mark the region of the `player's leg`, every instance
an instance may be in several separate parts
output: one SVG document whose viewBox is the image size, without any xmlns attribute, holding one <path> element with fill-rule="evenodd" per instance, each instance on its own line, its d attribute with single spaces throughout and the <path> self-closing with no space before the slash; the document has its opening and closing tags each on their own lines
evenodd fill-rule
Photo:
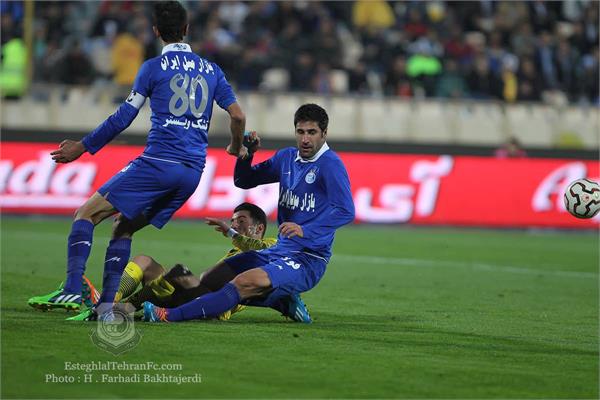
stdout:
<svg viewBox="0 0 600 400">
<path fill-rule="evenodd" d="M 194 277 L 189 270 L 180 264 L 176 265 L 167 272 L 164 267 L 148 256 L 142 256 L 139 260 L 143 270 L 143 285 L 141 289 L 124 300 L 124 301 L 132 304 L 135 309 L 140 309 L 143 302 L 148 301 L 158 304 L 169 304 L 179 288 L 183 288 L 179 285 L 181 275 L 191 275 L 196 282 L 188 284 L 190 286 L 199 282 L 198 278 Z"/>
<path fill-rule="evenodd" d="M 131 243 L 133 234 L 149 224 L 144 214 L 139 214 L 136 218 L 130 219 L 121 214 L 115 218 L 112 229 L 112 237 L 106 251 L 102 290 L 102 292 L 99 303 L 113 304 L 115 297 L 118 290 L 121 277 L 130 257 Z"/>
<path fill-rule="evenodd" d="M 149 303 L 145 304 L 144 308 L 145 319 L 153 321 L 180 321 L 192 319 L 206 319 L 213 318 L 225 311 L 245 300 L 263 296 L 273 290 L 280 289 L 289 293 L 301 293 L 309 290 L 317 284 L 325 272 L 326 264 L 325 260 L 313 257 L 304 253 L 297 253 L 289 257 L 270 258 L 268 263 L 260 267 L 249 270 L 240 274 L 218 291 L 198 298 L 180 307 L 169 309 L 158 308 Z M 263 252 L 249 252 L 230 258 L 235 261 L 229 266 L 235 266 L 237 262 L 244 260 L 244 254 L 249 254 L 248 261 L 259 261 L 268 254 L 268 250 Z"/>
<path fill-rule="evenodd" d="M 211 299 L 215 298 L 217 303 L 222 302 L 214 310 L 221 310 L 217 314 L 213 315 L 211 309 L 211 316 L 206 318 L 218 317 L 221 314 L 230 310 L 240 303 L 227 298 L 232 292 L 232 282 L 247 272 L 268 263 L 269 258 L 266 252 L 249 251 L 229 258 L 221 262 L 203 274 L 200 282 L 206 284 L 209 289 L 216 289 L 216 291 L 209 293 L 181 306 L 182 307 L 188 306 L 190 310 L 196 307 L 202 307 L 201 303 L 197 303 L 199 299 Z M 223 284 L 223 279 L 230 279 Z M 191 310 L 189 314 L 194 314 Z M 237 293 L 237 288 L 234 292 Z M 193 305 L 187 306 L 192 303 Z"/>
<path fill-rule="evenodd" d="M 241 271 L 238 269 L 231 266 L 225 261 L 221 261 L 214 266 L 208 269 L 201 274 L 200 279 L 200 284 L 206 288 L 210 291 L 216 291 L 220 289 L 227 283 L 234 279 Z"/>
<path fill-rule="evenodd" d="M 240 274 L 216 292 L 212 292 L 198 298 L 179 307 L 166 309 L 155 307 L 150 303 L 145 303 L 145 319 L 156 322 L 160 320 L 165 321 L 174 322 L 197 319 L 210 319 L 215 318 L 239 304 L 242 301 L 248 298 L 264 295 L 271 289 L 271 282 L 269 276 L 266 271 L 260 268 L 255 268 Z"/>
<path fill-rule="evenodd" d="M 164 267 L 151 257 L 146 255 L 140 254 L 131 259 L 126 266 L 121 277 L 118 290 L 115 296 L 115 302 L 118 302 L 129 297 L 135 293 L 139 285 L 143 282 L 148 282 L 163 274 L 166 271 Z"/>
<path fill-rule="evenodd" d="M 71 309 L 78 309 L 81 304 L 82 280 L 86 263 L 91 251 L 94 226 L 117 212 L 113 205 L 103 197 L 100 193 L 96 192 L 76 211 L 70 234 L 68 238 L 67 251 L 67 275 L 64 287 L 45 296 L 32 297 L 29 301 L 30 306 L 45 309 L 60 308 Z"/>
</svg>

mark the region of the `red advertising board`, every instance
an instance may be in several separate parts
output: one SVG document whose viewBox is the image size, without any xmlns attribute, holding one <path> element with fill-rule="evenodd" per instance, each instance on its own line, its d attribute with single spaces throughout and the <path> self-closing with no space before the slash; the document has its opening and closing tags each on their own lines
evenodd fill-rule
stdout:
<svg viewBox="0 0 600 400">
<path fill-rule="evenodd" d="M 350 177 L 358 222 L 505 227 L 540 227 L 597 228 L 600 221 L 600 215 L 590 220 L 575 219 L 565 211 L 562 197 L 566 186 L 573 180 L 584 177 L 597 181 L 600 176 L 598 162 L 557 159 L 499 159 L 483 157 L 357 153 L 340 153 Z M 110 146 L 93 156 L 87 154 L 71 164 L 55 165 L 48 154 L 55 148 L 53 144 L 2 142 L 1 147 L 0 170 L 0 206 L 3 212 L 17 213 L 70 214 L 90 196 L 98 187 L 142 152 L 142 146 Z M 248 190 L 235 188 L 232 176 L 235 159 L 220 149 L 210 149 L 202 179 L 195 193 L 177 213 L 177 217 L 198 218 L 206 216 L 229 217 L 232 209 L 241 202 L 248 201 L 258 204 L 271 216 L 275 216 L 278 199 L 278 185 L 272 184 Z M 260 161 L 272 155 L 273 151 L 260 150 L 254 161 Z"/>
</svg>

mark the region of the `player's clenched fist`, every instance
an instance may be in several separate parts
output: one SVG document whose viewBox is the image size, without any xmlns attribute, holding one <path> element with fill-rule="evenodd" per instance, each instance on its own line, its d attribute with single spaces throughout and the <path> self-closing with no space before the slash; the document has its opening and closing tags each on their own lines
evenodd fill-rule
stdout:
<svg viewBox="0 0 600 400">
<path fill-rule="evenodd" d="M 302 238 L 303 236 L 303 231 L 301 226 L 295 223 L 291 222 L 283 222 L 279 227 L 279 231 L 283 237 L 291 238 L 297 236 Z"/>
<path fill-rule="evenodd" d="M 77 141 L 69 140 L 64 140 L 59 144 L 59 149 L 54 151 L 50 153 L 53 160 L 57 163 L 68 163 L 77 159 L 83 154 L 86 150 L 81 141 Z"/>
</svg>

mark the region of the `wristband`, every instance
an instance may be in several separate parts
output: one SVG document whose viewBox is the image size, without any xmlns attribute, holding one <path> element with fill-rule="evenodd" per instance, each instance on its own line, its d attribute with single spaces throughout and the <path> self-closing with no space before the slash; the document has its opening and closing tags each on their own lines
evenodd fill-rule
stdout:
<svg viewBox="0 0 600 400">
<path fill-rule="evenodd" d="M 239 235 L 239 233 L 235 230 L 233 228 L 229 228 L 229 230 L 227 232 L 227 236 L 231 238 L 235 238 L 233 237 Z"/>
</svg>

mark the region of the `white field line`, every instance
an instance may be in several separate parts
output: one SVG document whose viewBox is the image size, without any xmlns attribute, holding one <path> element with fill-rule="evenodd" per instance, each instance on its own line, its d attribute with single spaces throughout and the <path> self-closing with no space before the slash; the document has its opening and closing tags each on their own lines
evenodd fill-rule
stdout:
<svg viewBox="0 0 600 400">
<path fill-rule="evenodd" d="M 332 263 L 346 262 L 382 265 L 393 265 L 409 267 L 448 268 L 467 268 L 472 270 L 498 272 L 528 275 L 548 275 L 567 278 L 598 279 L 598 273 L 592 272 L 570 271 L 546 269 L 535 269 L 523 267 L 472 262 L 451 261 L 414 258 L 404 258 L 358 255 L 342 254 L 334 252 Z M 207 244 L 191 241 L 176 241 L 144 239 L 143 244 L 148 246 L 150 252 L 152 248 L 167 248 L 196 247 L 214 250 L 226 251 L 228 243 L 224 242 L 223 245 Z M 49 232 L 40 232 L 25 230 L 6 231 L 2 234 L 22 240 L 51 240 L 66 245 L 67 236 Z M 108 243 L 109 236 L 95 236 L 94 243 Z"/>
<path fill-rule="evenodd" d="M 414 258 L 401 258 L 340 254 L 333 253 L 332 261 L 341 260 L 356 263 L 387 265 L 396 265 L 412 267 L 430 267 L 453 268 L 470 268 L 474 270 L 512 273 L 530 275 L 549 275 L 565 277 L 592 279 L 598 279 L 598 273 L 590 272 L 568 271 L 560 270 L 534 269 L 522 267 L 481 263 L 475 263 L 455 261 L 433 260 Z"/>
</svg>

